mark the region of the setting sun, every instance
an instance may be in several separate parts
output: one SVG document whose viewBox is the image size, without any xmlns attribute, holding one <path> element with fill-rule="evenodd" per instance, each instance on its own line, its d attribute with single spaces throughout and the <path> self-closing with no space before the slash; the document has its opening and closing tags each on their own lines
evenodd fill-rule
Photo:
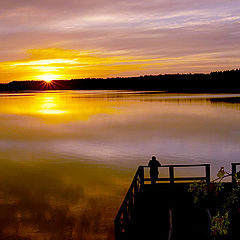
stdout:
<svg viewBox="0 0 240 240">
<path fill-rule="evenodd" d="M 55 79 L 57 79 L 57 76 L 53 74 L 45 74 L 38 77 L 40 78 L 46 82 L 48 82 L 48 83 Z"/>
<path fill-rule="evenodd" d="M 45 77 L 43 80 L 46 82 L 51 82 L 52 81 L 51 77 Z"/>
</svg>

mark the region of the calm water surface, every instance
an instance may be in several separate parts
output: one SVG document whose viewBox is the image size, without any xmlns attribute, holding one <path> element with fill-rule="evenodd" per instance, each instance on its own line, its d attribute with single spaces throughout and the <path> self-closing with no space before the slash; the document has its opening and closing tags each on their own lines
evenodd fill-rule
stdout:
<svg viewBox="0 0 240 240">
<path fill-rule="evenodd" d="M 111 91 L 60 91 L 56 92 L 30 92 L 6 94 L 0 94 L 0 239 L 39 239 L 43 240 L 80 239 L 113 239 L 113 220 L 126 192 L 138 165 L 146 165 L 153 153 L 164 164 L 178 164 L 211 163 L 212 169 L 212 177 L 216 176 L 217 169 L 222 166 L 229 171 L 231 162 L 239 162 L 240 150 L 240 94 L 198 94 L 190 95 L 141 92 L 142 93 Z M 195 169 L 189 173 L 178 172 L 177 175 L 186 174 L 193 175 L 197 173 Z"/>
</svg>

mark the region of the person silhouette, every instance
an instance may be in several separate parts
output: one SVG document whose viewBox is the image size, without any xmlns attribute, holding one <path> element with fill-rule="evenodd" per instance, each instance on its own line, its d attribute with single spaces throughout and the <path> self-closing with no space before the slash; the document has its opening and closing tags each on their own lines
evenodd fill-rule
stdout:
<svg viewBox="0 0 240 240">
<path fill-rule="evenodd" d="M 162 166 L 161 165 L 159 161 L 155 159 L 157 158 L 154 156 L 151 157 L 153 158 L 149 161 L 148 165 L 150 168 L 150 174 L 151 184 L 155 184 L 158 178 L 159 170 L 158 172 L 158 167 Z"/>
</svg>

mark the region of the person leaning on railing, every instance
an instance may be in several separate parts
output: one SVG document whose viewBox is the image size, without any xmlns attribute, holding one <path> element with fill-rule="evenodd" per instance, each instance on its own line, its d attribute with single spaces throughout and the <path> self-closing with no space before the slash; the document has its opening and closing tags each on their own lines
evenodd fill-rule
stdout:
<svg viewBox="0 0 240 240">
<path fill-rule="evenodd" d="M 153 158 L 149 161 L 148 165 L 150 168 L 150 174 L 151 184 L 155 184 L 158 178 L 159 170 L 158 172 L 158 167 L 162 166 L 161 165 L 159 161 L 155 159 L 157 158 L 154 156 L 151 157 Z"/>
</svg>

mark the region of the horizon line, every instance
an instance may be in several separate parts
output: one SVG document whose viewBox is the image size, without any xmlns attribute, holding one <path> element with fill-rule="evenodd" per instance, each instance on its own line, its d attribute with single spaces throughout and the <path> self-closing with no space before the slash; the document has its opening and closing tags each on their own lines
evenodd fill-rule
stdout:
<svg viewBox="0 0 240 240">
<path fill-rule="evenodd" d="M 165 73 L 153 74 L 149 74 L 134 76 L 122 76 L 104 77 L 90 77 L 80 78 L 62 79 L 53 79 L 50 81 L 69 81 L 74 80 L 91 79 L 109 79 L 126 78 L 138 78 L 148 76 L 156 76 L 173 75 L 188 75 L 193 74 L 191 75 L 198 74 L 207 75 L 213 73 L 225 72 L 232 71 L 236 71 L 240 70 L 240 68 L 235 68 L 233 69 L 228 70 L 224 70 L 205 72 L 189 72 L 183 73 L 185 72 L 173 73 Z M 33 82 L 44 81 L 42 82 L 46 81 L 42 79 L 36 80 L 31 79 L 28 79 L 24 80 L 14 80 L 7 82 L 0 82 L 0 84 L 8 84 L 12 82 Z"/>
</svg>

